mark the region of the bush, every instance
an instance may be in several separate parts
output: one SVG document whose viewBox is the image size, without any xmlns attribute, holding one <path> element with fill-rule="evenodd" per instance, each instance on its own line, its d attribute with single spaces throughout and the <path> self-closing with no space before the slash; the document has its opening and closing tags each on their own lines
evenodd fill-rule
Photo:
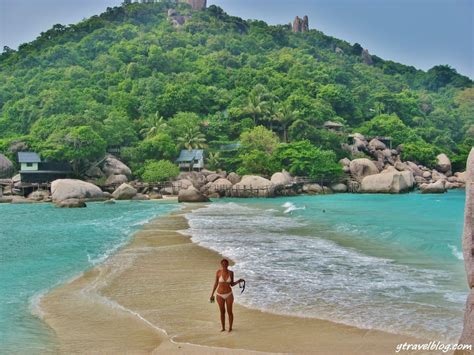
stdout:
<svg viewBox="0 0 474 355">
<path fill-rule="evenodd" d="M 162 182 L 167 181 L 179 175 L 179 168 L 175 164 L 171 162 L 166 160 L 162 160 L 158 161 L 151 160 L 146 162 L 142 176 L 143 181 L 149 183 Z"/>
</svg>

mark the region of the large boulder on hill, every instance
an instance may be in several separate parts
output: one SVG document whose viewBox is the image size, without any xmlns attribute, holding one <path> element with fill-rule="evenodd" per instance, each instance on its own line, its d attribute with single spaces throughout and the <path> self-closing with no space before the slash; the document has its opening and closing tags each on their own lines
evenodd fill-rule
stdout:
<svg viewBox="0 0 474 355">
<path fill-rule="evenodd" d="M 240 182 L 234 185 L 232 191 L 239 196 L 246 196 L 244 195 L 259 197 L 264 197 L 273 196 L 274 192 L 274 184 L 269 180 L 259 176 L 248 175 L 243 177 Z"/>
<path fill-rule="evenodd" d="M 53 202 L 58 202 L 70 199 L 95 200 L 101 200 L 105 199 L 104 194 L 100 188 L 94 184 L 79 180 L 73 179 L 60 179 L 52 182 L 51 187 L 51 194 Z"/>
<path fill-rule="evenodd" d="M 361 192 L 366 193 L 389 193 L 393 194 L 407 192 L 413 189 L 415 180 L 411 171 L 398 171 L 393 168 L 391 169 L 385 170 L 378 174 L 366 176 L 362 181 L 361 186 Z"/>
<path fill-rule="evenodd" d="M 438 181 L 428 184 L 424 184 L 420 185 L 420 187 L 421 193 L 426 194 L 444 193 L 447 192 L 446 185 L 446 181 L 444 180 L 438 180 Z"/>
<path fill-rule="evenodd" d="M 357 179 L 361 180 L 365 177 L 371 175 L 380 173 L 379 172 L 379 170 L 374 163 L 374 162 L 366 158 L 359 158 L 361 159 L 356 159 L 352 161 L 351 162 L 349 168 L 350 166 L 350 171 L 353 176 Z"/>
<path fill-rule="evenodd" d="M 342 158 L 344 159 L 339 160 L 339 164 L 341 164 L 343 166 L 349 166 L 351 161 L 351 160 L 347 158 Z"/>
<path fill-rule="evenodd" d="M 179 191 L 178 200 L 178 202 L 182 203 L 185 202 L 189 203 L 210 202 L 209 198 L 195 188 L 195 187 L 192 186 L 188 188 L 189 189 Z"/>
<path fill-rule="evenodd" d="M 370 149 L 375 150 L 384 150 L 386 149 L 386 145 L 378 139 L 375 138 L 371 140 L 368 145 Z"/>
<path fill-rule="evenodd" d="M 102 170 L 106 176 L 115 175 L 124 175 L 128 177 L 129 177 L 133 174 L 132 173 L 129 167 L 115 157 L 111 155 L 108 155 L 105 159 L 102 165 Z"/>
<path fill-rule="evenodd" d="M 60 208 L 83 208 L 87 207 L 87 206 L 84 200 L 78 199 L 65 199 L 67 200 L 59 201 L 55 204 L 55 205 Z"/>
<path fill-rule="evenodd" d="M 471 151 L 467 161 L 466 173 L 465 177 L 466 181 L 466 197 L 464 217 L 463 248 L 463 255 L 468 285 L 471 290 L 466 303 L 464 321 L 464 328 L 458 344 L 469 344 L 474 345 L 474 258 L 473 254 L 474 246 L 474 191 L 472 184 L 474 181 L 474 147 Z"/>
<path fill-rule="evenodd" d="M 450 172 L 451 170 L 451 162 L 447 155 L 445 154 L 440 154 L 436 157 L 437 161 L 436 168 L 439 172 L 446 173 Z"/>
<path fill-rule="evenodd" d="M 234 172 L 232 172 L 227 176 L 227 180 L 231 182 L 233 185 L 239 183 L 241 181 L 241 177 L 237 174 Z"/>
<path fill-rule="evenodd" d="M 110 175 L 107 179 L 105 183 L 107 185 L 119 185 L 123 183 L 127 183 L 128 181 L 128 179 L 126 175 Z"/>
<path fill-rule="evenodd" d="M 278 172 L 273 174 L 271 178 L 271 183 L 272 183 L 277 186 L 278 185 L 286 185 L 291 184 L 292 180 L 292 178 L 290 174 L 288 172 L 284 171 L 282 172 Z"/>
<path fill-rule="evenodd" d="M 9 178 L 12 176 L 14 168 L 12 162 L 5 156 L 1 154 L 0 155 L 0 178 Z"/>
<path fill-rule="evenodd" d="M 137 190 L 128 184 L 124 183 L 118 187 L 112 194 L 112 197 L 116 200 L 129 200 L 134 198 L 137 194 Z"/>
</svg>

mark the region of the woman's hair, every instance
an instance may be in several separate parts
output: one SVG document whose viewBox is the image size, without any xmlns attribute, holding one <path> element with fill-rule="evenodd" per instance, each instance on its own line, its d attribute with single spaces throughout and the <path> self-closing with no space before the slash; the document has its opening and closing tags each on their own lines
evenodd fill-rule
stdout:
<svg viewBox="0 0 474 355">
<path fill-rule="evenodd" d="M 227 262 L 225 263 L 229 264 L 229 261 L 228 260 L 224 258 L 225 259 L 223 259 L 219 262 L 222 264 L 223 262 Z"/>
</svg>

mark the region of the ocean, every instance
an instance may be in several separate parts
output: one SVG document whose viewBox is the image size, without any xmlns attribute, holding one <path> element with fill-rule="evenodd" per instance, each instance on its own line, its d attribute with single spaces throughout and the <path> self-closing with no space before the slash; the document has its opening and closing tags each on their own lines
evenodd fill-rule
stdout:
<svg viewBox="0 0 474 355">
<path fill-rule="evenodd" d="M 349 194 L 242 200 L 225 199 L 187 215 L 190 225 L 189 233 L 193 241 L 204 247 L 217 251 L 237 262 L 232 268 L 238 278 L 246 278 L 246 291 L 242 294 L 235 288 L 236 302 L 252 308 L 276 313 L 324 319 L 364 328 L 381 330 L 420 337 L 430 340 L 456 342 L 461 332 L 464 306 L 468 291 L 461 251 L 461 240 L 465 195 L 465 191 L 452 191 L 443 195 L 424 195 L 417 193 L 398 195 L 369 195 Z"/>
<path fill-rule="evenodd" d="M 41 320 L 41 310 L 38 306 L 39 298 L 49 290 L 79 276 L 83 272 L 102 262 L 127 242 L 132 234 L 151 219 L 179 208 L 176 203 L 148 201 L 122 201 L 112 205 L 100 203 L 89 203 L 86 209 L 59 209 L 50 204 L 16 205 L 0 203 L 0 354 L 20 353 L 29 354 L 54 350 L 56 345 L 52 332 Z"/>
</svg>

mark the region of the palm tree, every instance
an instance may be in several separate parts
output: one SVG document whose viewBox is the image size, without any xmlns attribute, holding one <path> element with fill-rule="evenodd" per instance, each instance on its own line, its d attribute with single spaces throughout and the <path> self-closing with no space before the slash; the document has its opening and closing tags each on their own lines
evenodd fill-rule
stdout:
<svg viewBox="0 0 474 355">
<path fill-rule="evenodd" d="M 213 169 L 219 168 L 221 161 L 221 157 L 219 152 L 211 153 L 213 152 L 209 153 L 208 162 L 210 168 Z"/>
<path fill-rule="evenodd" d="M 270 109 L 271 101 L 276 97 L 269 92 L 262 84 L 257 84 L 254 88 L 249 94 L 247 106 L 244 107 L 244 111 L 252 117 L 256 126 L 257 122 L 260 118 L 263 118 L 270 113 Z"/>
<path fill-rule="evenodd" d="M 298 111 L 294 111 L 288 103 L 285 103 L 280 106 L 278 111 L 275 113 L 274 118 L 275 121 L 279 122 L 280 125 L 283 131 L 283 140 L 286 144 L 288 141 L 288 127 L 297 119 L 298 115 Z"/>
<path fill-rule="evenodd" d="M 182 136 L 178 138 L 178 142 L 184 147 L 189 150 L 197 149 L 201 149 L 206 147 L 206 139 L 204 134 L 200 132 L 197 127 L 190 126 L 185 129 Z"/>
<path fill-rule="evenodd" d="M 150 116 L 144 120 L 144 124 L 142 130 L 141 128 L 140 133 L 143 137 L 147 138 L 151 138 L 155 136 L 158 132 L 158 131 L 166 129 L 167 125 L 167 123 L 165 119 L 158 113 L 160 112 L 156 112 L 154 116 Z"/>
</svg>

